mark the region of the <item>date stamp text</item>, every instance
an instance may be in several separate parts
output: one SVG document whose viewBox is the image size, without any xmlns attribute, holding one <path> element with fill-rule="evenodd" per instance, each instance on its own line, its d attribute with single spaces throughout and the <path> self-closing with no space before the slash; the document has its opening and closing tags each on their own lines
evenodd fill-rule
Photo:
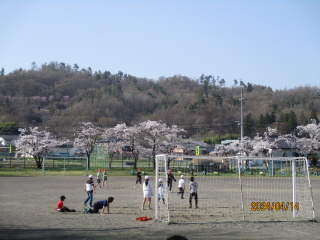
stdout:
<svg viewBox="0 0 320 240">
<path fill-rule="evenodd" d="M 251 202 L 251 211 L 291 211 L 296 210 L 297 212 L 300 208 L 299 202 Z"/>
</svg>

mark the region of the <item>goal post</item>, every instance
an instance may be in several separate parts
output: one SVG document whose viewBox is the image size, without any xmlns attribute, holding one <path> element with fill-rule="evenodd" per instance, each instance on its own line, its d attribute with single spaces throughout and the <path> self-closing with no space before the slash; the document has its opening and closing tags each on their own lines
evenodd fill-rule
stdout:
<svg viewBox="0 0 320 240">
<path fill-rule="evenodd" d="M 168 155 L 157 155 L 156 158 L 156 165 L 155 186 L 155 215 L 157 220 L 166 222 L 170 222 L 169 205 L 169 197 L 168 192 L 167 179 L 168 163 L 167 158 L 168 160 Z M 164 188 L 163 191 L 163 197 L 165 201 L 161 203 L 161 200 L 159 194 L 159 182 L 160 178 L 162 180 Z"/>
<path fill-rule="evenodd" d="M 245 221 L 307 221 L 315 219 L 310 179 L 307 159 L 303 157 L 268 157 L 270 158 L 236 156 L 230 157 L 192 156 L 186 155 L 156 155 L 155 185 L 158 190 L 159 178 L 163 180 L 164 189 L 163 194 L 165 201 L 158 201 L 158 191 L 155 191 L 155 216 L 157 220 L 170 223 L 199 223 Z M 189 199 L 190 194 L 189 187 L 191 175 L 198 186 L 198 209 L 194 206 L 195 198 Z M 178 189 L 178 182 L 183 174 L 185 186 L 184 198 L 182 199 Z M 168 170 L 171 170 L 176 180 L 171 190 L 168 186 Z"/>
<path fill-rule="evenodd" d="M 60 157 L 56 156 L 54 157 L 45 157 L 43 158 L 42 167 L 42 176 L 46 175 L 46 171 L 56 171 L 61 172 L 59 171 L 65 172 L 71 170 L 85 171 L 87 175 L 88 171 L 88 158 L 86 157 Z"/>
</svg>

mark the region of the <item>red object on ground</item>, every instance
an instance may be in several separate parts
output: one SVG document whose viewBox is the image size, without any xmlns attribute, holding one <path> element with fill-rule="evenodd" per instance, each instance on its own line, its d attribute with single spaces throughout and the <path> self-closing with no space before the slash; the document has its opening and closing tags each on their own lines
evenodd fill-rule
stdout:
<svg viewBox="0 0 320 240">
<path fill-rule="evenodd" d="M 153 219 L 146 216 L 145 216 L 143 217 L 136 218 L 136 221 L 146 221 L 151 220 Z"/>
</svg>

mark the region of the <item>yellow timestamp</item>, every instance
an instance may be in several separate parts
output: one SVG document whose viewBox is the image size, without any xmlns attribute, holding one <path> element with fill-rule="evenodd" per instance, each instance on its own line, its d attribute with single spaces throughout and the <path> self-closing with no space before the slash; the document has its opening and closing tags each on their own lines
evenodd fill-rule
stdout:
<svg viewBox="0 0 320 240">
<path fill-rule="evenodd" d="M 251 211 L 274 211 L 272 210 L 279 211 L 290 211 L 297 210 L 297 212 L 300 208 L 300 206 L 299 202 L 251 202 Z"/>
</svg>

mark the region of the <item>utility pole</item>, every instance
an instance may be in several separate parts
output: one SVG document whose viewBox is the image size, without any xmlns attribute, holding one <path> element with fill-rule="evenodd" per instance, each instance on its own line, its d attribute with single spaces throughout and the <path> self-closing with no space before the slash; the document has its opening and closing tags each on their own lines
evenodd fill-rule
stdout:
<svg viewBox="0 0 320 240">
<path fill-rule="evenodd" d="M 243 99 L 244 101 L 243 96 L 243 88 L 241 88 L 241 98 L 239 99 L 241 104 L 241 121 L 240 119 L 241 134 L 240 143 L 242 143 L 243 139 Z"/>
</svg>

